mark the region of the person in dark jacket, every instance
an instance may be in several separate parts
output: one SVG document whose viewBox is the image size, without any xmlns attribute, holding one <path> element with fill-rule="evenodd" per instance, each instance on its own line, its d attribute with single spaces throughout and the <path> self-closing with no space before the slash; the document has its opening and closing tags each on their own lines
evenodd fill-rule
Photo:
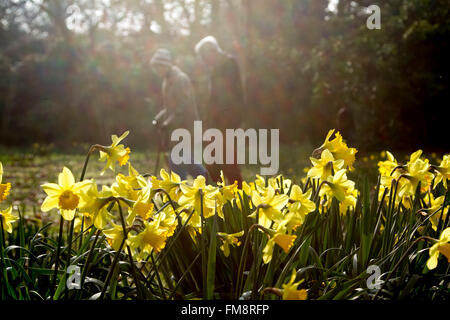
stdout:
<svg viewBox="0 0 450 320">
<path fill-rule="evenodd" d="M 208 68 L 209 72 L 209 97 L 207 105 L 205 109 L 206 126 L 209 128 L 216 128 L 220 130 L 225 138 L 225 129 L 235 129 L 241 127 L 243 119 L 242 115 L 245 107 L 244 97 L 239 67 L 237 61 L 233 56 L 221 49 L 216 39 L 212 36 L 208 36 L 200 41 L 195 47 L 195 51 Z M 240 187 L 242 184 L 242 178 L 240 169 L 237 163 L 237 152 L 244 152 L 246 151 L 236 149 L 236 144 L 235 142 L 234 157 L 234 164 L 214 164 L 206 166 L 213 181 L 216 182 L 221 181 L 220 174 L 221 169 L 231 184 L 237 181 Z M 226 155 L 225 144 L 223 154 Z"/>
</svg>

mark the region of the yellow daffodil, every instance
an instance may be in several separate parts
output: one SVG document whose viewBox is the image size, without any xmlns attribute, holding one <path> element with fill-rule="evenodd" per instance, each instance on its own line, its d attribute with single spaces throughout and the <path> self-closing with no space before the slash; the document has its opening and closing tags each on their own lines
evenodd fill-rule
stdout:
<svg viewBox="0 0 450 320">
<path fill-rule="evenodd" d="M 444 186 L 446 189 L 448 188 L 447 183 L 447 179 L 450 179 L 450 155 L 444 155 L 444 156 L 440 164 L 436 169 L 437 173 L 435 181 L 435 185 L 439 184 L 442 180 Z M 1 178 L 0 181 L 1 183 Z"/>
<path fill-rule="evenodd" d="M 336 172 L 344 167 L 344 159 L 335 160 L 331 152 L 326 148 L 321 154 L 321 158 L 317 159 L 313 157 L 309 157 L 313 166 L 308 172 L 307 175 L 308 177 L 322 179 L 320 180 L 325 180 L 332 175 L 333 169 L 335 173 Z"/>
<path fill-rule="evenodd" d="M 160 176 L 162 180 L 156 180 L 156 182 L 154 188 L 161 188 L 168 192 L 170 196 L 173 201 L 178 201 L 182 193 L 180 189 L 180 184 L 184 181 L 181 181 L 181 179 L 179 175 L 172 171 L 170 174 L 163 169 L 161 169 L 160 172 Z"/>
<path fill-rule="evenodd" d="M 387 159 L 387 160 L 378 162 L 379 172 L 381 176 L 391 176 L 392 171 L 398 166 L 398 163 L 394 156 L 388 151 L 386 151 Z"/>
<path fill-rule="evenodd" d="M 238 187 L 237 181 L 230 185 L 226 185 L 224 175 L 222 170 L 221 173 L 221 182 L 218 182 L 219 190 L 221 195 L 222 195 L 224 202 L 233 200 L 237 191 Z"/>
<path fill-rule="evenodd" d="M 303 216 L 309 213 L 314 211 L 316 207 L 314 202 L 310 200 L 312 193 L 312 189 L 308 189 L 304 194 L 301 189 L 298 185 L 293 185 L 289 198 L 289 210 L 292 212 L 296 212 Z"/>
<path fill-rule="evenodd" d="M 172 207 L 171 205 L 167 206 L 159 213 L 160 217 L 160 227 L 163 228 L 167 229 L 167 237 L 169 237 L 173 235 L 178 224 L 178 221 L 177 216 L 175 212 Z"/>
<path fill-rule="evenodd" d="M 437 267 L 439 253 L 443 254 L 447 259 L 449 263 L 450 261 L 450 227 L 442 231 L 442 232 L 439 239 L 429 250 L 429 254 L 430 256 L 427 262 L 427 266 L 429 270 L 431 270 Z"/>
<path fill-rule="evenodd" d="M 119 250 L 121 244 L 124 238 L 124 234 L 122 225 L 118 225 L 112 222 L 111 221 L 112 228 L 104 230 L 103 231 L 104 235 L 105 235 L 109 245 L 115 250 Z"/>
<path fill-rule="evenodd" d="M 331 197 L 335 197 L 340 202 L 344 201 L 349 193 L 353 191 L 355 183 L 347 178 L 346 171 L 345 169 L 341 169 L 326 181 L 320 190 L 319 194 L 322 198 L 325 194 Z"/>
<path fill-rule="evenodd" d="M 131 248 L 140 248 L 144 253 L 150 254 L 154 249 L 157 253 L 164 249 L 166 242 L 168 229 L 160 227 L 160 219 L 157 219 L 151 222 L 145 221 L 144 223 L 145 229 L 137 235 L 130 237 L 130 244 Z"/>
<path fill-rule="evenodd" d="M 280 233 L 276 233 L 272 238 L 274 242 L 282 248 L 285 253 L 288 253 L 291 247 L 293 246 L 294 242 L 297 237 L 296 235 L 291 235 Z"/>
<path fill-rule="evenodd" d="M 433 179 L 433 174 L 429 172 L 430 166 L 428 159 L 421 159 L 422 150 L 418 150 L 411 155 L 409 161 L 406 166 L 406 174 L 403 175 L 402 183 L 398 194 L 400 198 L 407 197 L 413 197 L 420 181 L 421 184 L 421 192 L 426 192 L 429 188 Z"/>
<path fill-rule="evenodd" d="M 236 203 L 239 209 L 242 210 L 242 207 L 241 198 L 243 202 L 244 200 L 244 192 L 249 198 L 255 188 L 255 184 L 251 182 L 252 183 L 246 183 L 248 182 L 244 181 L 242 183 L 242 188 L 237 190 L 238 196 L 236 196 Z"/>
<path fill-rule="evenodd" d="M 307 290 L 303 289 L 298 290 L 297 287 L 304 281 L 295 282 L 296 276 L 296 272 L 294 268 L 290 280 L 287 284 L 282 284 L 283 292 L 282 299 L 285 300 L 307 300 Z"/>
<path fill-rule="evenodd" d="M 244 235 L 244 231 L 243 230 L 241 231 L 236 233 L 230 234 L 219 232 L 217 234 L 220 238 L 222 240 L 222 244 L 220 248 L 223 252 L 226 258 L 227 257 L 228 257 L 230 253 L 230 246 L 239 246 L 241 243 L 238 238 L 243 236 Z"/>
<path fill-rule="evenodd" d="M 341 215 L 345 215 L 349 209 L 354 208 L 355 208 L 357 200 L 358 193 L 358 189 L 351 188 L 346 191 L 346 195 L 344 200 L 339 203 L 339 207 Z"/>
<path fill-rule="evenodd" d="M 263 250 L 263 261 L 265 264 L 269 263 L 272 259 L 273 251 L 275 243 L 282 248 L 285 253 L 288 253 L 290 249 L 293 245 L 297 235 L 290 235 L 285 233 L 285 229 L 283 225 L 281 225 L 277 231 L 265 228 L 266 233 L 270 234 L 270 237 L 266 245 Z"/>
<path fill-rule="evenodd" d="M 129 169 L 129 173 L 128 177 L 123 174 L 119 173 L 116 177 L 116 181 L 111 185 L 111 189 L 113 196 L 118 197 L 122 197 L 134 201 L 138 198 L 142 188 L 149 187 L 147 182 L 130 164 Z"/>
<path fill-rule="evenodd" d="M 127 219 L 127 223 L 131 225 L 137 215 L 143 220 L 147 220 L 151 218 L 153 214 L 154 205 L 151 199 L 151 185 L 147 185 L 139 190 L 137 194 L 137 200 L 133 202 L 133 206 L 128 209 L 129 213 Z"/>
<path fill-rule="evenodd" d="M 151 217 L 153 212 L 154 204 L 152 203 L 147 202 L 138 200 L 135 204 L 132 209 L 133 213 L 136 214 L 145 220 L 147 220 Z"/>
<path fill-rule="evenodd" d="M 101 173 L 102 175 L 109 167 L 114 173 L 115 169 L 115 165 L 116 161 L 122 166 L 126 164 L 129 159 L 130 149 L 123 147 L 125 146 L 119 143 L 129 135 L 129 131 L 127 131 L 121 135 L 123 136 L 118 137 L 115 135 L 111 135 L 112 143 L 110 146 L 103 146 L 100 151 L 100 156 L 99 160 L 108 162 L 104 168 Z"/>
<path fill-rule="evenodd" d="M 344 141 L 342 137 L 339 132 L 335 132 L 335 138 L 330 141 L 331 137 L 336 130 L 332 129 L 328 133 L 324 143 L 318 150 L 321 151 L 328 149 L 333 155 L 336 160 L 340 159 L 344 160 L 344 165 L 350 169 L 348 170 L 353 170 L 353 164 L 355 160 L 355 156 L 358 151 L 354 148 L 348 148 L 347 144 Z"/>
<path fill-rule="evenodd" d="M 93 223 L 94 219 L 93 220 L 93 215 L 87 212 L 80 213 L 80 211 L 75 218 L 74 223 L 74 231 L 77 233 L 81 232 L 81 227 L 83 224 L 83 230 L 85 230 L 90 227 Z"/>
<path fill-rule="evenodd" d="M 12 223 L 16 221 L 18 218 L 18 217 L 12 214 L 12 208 L 11 206 L 5 210 L 0 210 L 0 217 L 2 220 L 3 230 L 4 230 L 9 233 L 12 233 L 13 228 L 12 227 Z"/>
<path fill-rule="evenodd" d="M 276 194 L 274 189 L 272 187 L 268 187 L 267 190 L 266 195 L 262 196 L 255 190 L 252 194 L 252 201 L 255 207 L 259 208 L 259 224 L 269 228 L 272 221 L 282 219 L 283 215 L 281 211 L 287 204 L 289 200 L 288 196 L 284 194 Z M 258 210 L 257 208 L 249 217 L 255 217 Z"/>
<path fill-rule="evenodd" d="M 65 220 L 72 220 L 75 214 L 75 210 L 79 207 L 84 205 L 84 200 L 82 197 L 82 192 L 88 190 L 92 183 L 91 179 L 80 182 L 76 182 L 72 173 L 67 167 L 64 167 L 58 178 L 58 184 L 52 183 L 46 183 L 41 186 L 47 195 L 47 196 L 42 204 L 41 209 L 43 212 L 47 212 L 54 208 L 59 209 L 61 214 Z"/>
<path fill-rule="evenodd" d="M 312 189 L 308 189 L 304 194 L 301 189 L 298 185 L 293 185 L 290 195 L 289 199 L 288 208 L 289 212 L 286 217 L 290 221 L 287 223 L 288 229 L 295 229 L 303 223 L 307 214 L 314 211 L 317 208 L 314 202 L 310 200 L 312 192 Z"/>
<path fill-rule="evenodd" d="M 81 197 L 84 201 L 79 207 L 80 211 L 87 214 L 90 218 L 91 216 L 94 224 L 97 229 L 103 229 L 107 225 L 108 219 L 112 217 L 107 210 L 107 205 L 112 199 L 113 194 L 111 190 L 107 186 L 103 186 L 101 191 L 99 193 L 96 183 L 92 182 L 90 187 L 85 190 L 81 192 Z"/>
<path fill-rule="evenodd" d="M 198 176 L 194 181 L 192 187 L 184 183 L 179 185 L 183 194 L 182 194 L 178 202 L 182 208 L 194 209 L 195 211 L 190 221 L 191 225 L 198 228 L 200 225 L 201 220 L 200 215 L 203 209 L 203 215 L 205 219 L 214 215 L 215 205 L 215 196 L 218 191 L 218 189 L 209 185 L 206 185 L 204 176 Z M 182 214 L 183 218 L 187 218 L 187 214 Z M 203 197 L 201 197 L 201 192 L 203 193 Z"/>
<path fill-rule="evenodd" d="M 2 183 L 3 171 L 3 166 L 1 162 L 0 163 L 0 202 L 4 201 L 10 193 L 11 185 L 10 183 Z"/>
<path fill-rule="evenodd" d="M 449 210 L 448 206 L 444 208 L 443 213 L 442 210 L 442 206 L 444 202 L 445 198 L 445 196 L 441 196 L 436 198 L 435 199 L 432 193 L 425 197 L 430 200 L 430 207 L 428 210 L 429 214 L 433 214 L 430 219 L 431 224 L 432 222 L 432 227 L 435 231 L 436 230 L 440 219 L 442 219 L 442 221 L 445 221 Z M 439 210 L 439 212 L 435 211 Z M 441 216 L 442 213 L 442 218 Z"/>
</svg>

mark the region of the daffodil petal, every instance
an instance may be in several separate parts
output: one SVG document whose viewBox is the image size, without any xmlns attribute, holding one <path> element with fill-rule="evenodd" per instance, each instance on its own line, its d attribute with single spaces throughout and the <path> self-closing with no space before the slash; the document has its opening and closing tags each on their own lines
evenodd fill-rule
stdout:
<svg viewBox="0 0 450 320">
<path fill-rule="evenodd" d="M 41 185 L 41 186 L 45 193 L 49 196 L 56 196 L 61 193 L 61 188 L 58 184 L 52 183 L 48 183 Z"/>
<path fill-rule="evenodd" d="M 58 197 L 50 196 L 46 198 L 45 199 L 41 206 L 41 211 L 46 212 L 50 211 L 51 209 L 59 207 L 58 206 Z"/>
<path fill-rule="evenodd" d="M 74 176 L 73 175 L 71 171 L 66 167 L 64 167 L 62 172 L 59 175 L 58 179 L 58 183 L 61 187 L 66 188 L 70 188 L 75 182 Z"/>
</svg>

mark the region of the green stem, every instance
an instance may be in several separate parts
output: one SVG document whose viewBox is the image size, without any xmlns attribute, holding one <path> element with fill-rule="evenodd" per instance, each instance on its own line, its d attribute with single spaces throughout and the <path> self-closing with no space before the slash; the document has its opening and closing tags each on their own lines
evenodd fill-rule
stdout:
<svg viewBox="0 0 450 320">
<path fill-rule="evenodd" d="M 0 216 L 0 222 L 1 236 L 1 240 L 2 244 L 1 248 L 3 251 L 3 244 L 7 245 L 6 244 L 6 242 L 4 234 L 3 223 L 3 217 L 1 213 Z"/>
<path fill-rule="evenodd" d="M 243 280 L 243 274 L 246 262 L 247 254 L 246 256 L 248 246 L 249 246 L 250 239 L 252 232 L 255 228 L 259 228 L 262 226 L 255 224 L 253 224 L 248 230 L 245 240 L 239 264 L 238 271 L 236 286 L 236 292 L 235 299 L 238 299 L 242 290 L 243 290 L 242 286 Z"/>
<path fill-rule="evenodd" d="M 120 215 L 123 229 L 123 233 L 124 233 L 122 241 L 118 251 L 117 252 L 114 258 L 113 262 L 109 271 L 103 288 L 100 296 L 100 300 L 102 300 L 105 294 L 110 281 L 116 265 L 120 254 L 125 243 L 127 238 L 127 232 L 123 215 L 122 210 L 119 199 L 116 199 L 117 204 L 119 208 Z"/>
<path fill-rule="evenodd" d="M 99 229 L 96 233 L 95 237 L 90 250 L 88 254 L 88 256 L 85 262 L 82 273 L 80 283 L 80 287 L 79 298 L 81 298 L 81 296 L 82 290 L 87 273 L 88 270 L 87 270 L 93 254 L 98 238 L 100 234 L 100 230 Z"/>
<path fill-rule="evenodd" d="M 82 171 L 80 178 L 80 181 L 83 181 L 86 173 L 87 167 L 89 160 L 90 156 L 95 150 L 99 149 L 103 149 L 103 146 L 96 144 L 91 146 L 86 156 Z"/>
<path fill-rule="evenodd" d="M 70 225 L 68 241 L 68 249 L 67 253 L 68 255 L 66 269 L 70 266 L 71 262 L 72 252 L 72 241 L 74 228 L 74 224 L 75 218 L 70 221 Z M 68 297 L 68 292 L 65 296 L 66 300 Z"/>
<path fill-rule="evenodd" d="M 201 253 L 198 253 L 197 255 L 192 262 L 188 267 L 180 278 L 170 296 L 169 295 L 169 300 L 172 300 L 178 289 L 180 285 L 187 275 L 188 275 L 192 268 L 195 264 L 199 257 L 200 257 Z"/>
<path fill-rule="evenodd" d="M 78 249 L 81 249 L 83 242 L 84 220 L 84 213 L 82 216 L 81 226 L 80 233 L 79 245 Z"/>
<path fill-rule="evenodd" d="M 156 265 L 155 266 L 155 261 L 153 257 L 153 252 L 151 252 L 150 255 L 152 263 L 154 266 L 157 279 L 160 290 L 162 294 L 164 300 L 166 300 L 167 299 L 165 294 L 164 287 L 163 287 L 161 279 Z"/>
<path fill-rule="evenodd" d="M 101 146 L 97 144 L 91 146 L 86 156 L 82 171 L 80 178 L 80 182 L 84 180 L 90 156 L 96 149 L 102 148 L 102 146 Z M 83 214 L 81 226 L 80 241 L 80 248 L 81 248 L 83 241 L 83 236 L 84 220 L 84 216 Z M 70 249 L 69 251 L 69 257 L 70 255 Z"/>
<path fill-rule="evenodd" d="M 253 246 L 254 244 L 254 250 L 253 257 L 254 261 L 253 268 L 253 274 L 254 278 L 252 291 L 251 296 L 254 301 L 257 297 L 258 283 L 257 267 L 259 254 L 258 256 L 258 248 L 259 236 L 256 228 L 253 239 L 254 239 L 254 241 Z M 258 226 L 259 222 L 259 211 L 260 207 L 258 206 L 256 214 L 256 223 Z"/>
<path fill-rule="evenodd" d="M 393 272 L 390 272 L 386 280 L 384 281 L 382 286 L 378 290 L 372 299 L 373 301 L 377 298 L 379 294 L 384 288 L 392 276 L 396 271 L 400 265 L 403 260 L 404 260 L 411 249 L 420 241 L 425 240 L 429 240 L 436 241 L 436 240 L 430 237 L 426 236 L 422 236 L 415 240 L 411 245 L 405 252 L 394 267 L 392 271 Z"/>
<path fill-rule="evenodd" d="M 139 297 L 143 298 L 143 296 L 140 285 L 139 284 L 134 262 L 133 259 L 131 250 L 129 246 L 127 244 L 127 250 L 129 258 L 130 266 L 132 274 L 135 280 L 136 286 L 137 292 L 138 290 Z M 120 205 L 120 201 L 116 200 L 117 203 L 119 207 L 120 217 L 124 235 L 126 240 L 127 236 L 128 232 L 127 232 L 125 220 L 123 215 L 123 211 Z"/>
<path fill-rule="evenodd" d="M 6 266 L 4 263 L 4 247 L 6 244 L 4 235 L 3 222 L 3 218 L 1 213 L 0 216 L 0 231 L 1 235 L 0 240 L 0 252 L 2 264 L 2 268 L 0 269 L 6 268 Z"/>
<path fill-rule="evenodd" d="M 64 221 L 63 217 L 61 215 L 60 219 L 60 223 L 59 232 L 57 249 L 56 254 L 55 267 L 53 280 L 53 284 L 52 286 L 53 290 L 54 290 L 56 283 L 56 282 L 58 271 L 59 262 L 60 250 L 62 238 L 63 229 Z M 53 295 L 54 297 L 54 293 L 53 291 Z"/>
</svg>

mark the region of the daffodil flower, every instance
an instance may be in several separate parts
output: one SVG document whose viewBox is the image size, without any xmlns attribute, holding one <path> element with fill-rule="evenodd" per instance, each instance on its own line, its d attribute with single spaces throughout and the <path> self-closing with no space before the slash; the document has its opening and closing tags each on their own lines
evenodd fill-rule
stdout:
<svg viewBox="0 0 450 320">
<path fill-rule="evenodd" d="M 219 192 L 217 188 L 209 185 L 206 185 L 204 176 L 198 176 L 194 181 L 192 186 L 185 184 L 180 184 L 180 187 L 183 194 L 180 196 L 179 203 L 181 207 L 190 209 L 194 209 L 195 211 L 190 221 L 191 225 L 197 228 L 201 226 L 201 220 L 200 215 L 203 209 L 203 215 L 205 219 L 214 215 L 215 206 L 216 202 L 214 198 L 217 192 Z M 188 218 L 183 214 L 182 214 L 183 218 Z M 203 198 L 201 195 L 202 192 Z"/>
<path fill-rule="evenodd" d="M 160 217 L 160 226 L 161 228 L 165 228 L 167 231 L 167 237 L 169 237 L 173 235 L 178 224 L 177 216 L 175 212 L 172 207 L 173 206 L 167 206 L 159 213 Z"/>
<path fill-rule="evenodd" d="M 58 178 L 58 184 L 52 183 L 46 183 L 41 186 L 47 195 L 47 196 L 42 204 L 41 209 L 43 212 L 47 212 L 55 208 L 59 209 L 61 214 L 65 220 L 71 221 L 74 217 L 76 208 L 84 205 L 84 201 L 82 198 L 82 192 L 90 188 L 92 181 L 90 180 L 86 180 L 76 183 L 72 172 L 66 167 L 64 167 Z"/>
<path fill-rule="evenodd" d="M 6 183 L 4 184 L 2 183 L 3 171 L 3 166 L 1 162 L 0 163 L 0 202 L 4 201 L 10 193 L 11 185 L 10 183 Z"/>
<path fill-rule="evenodd" d="M 113 195 L 112 191 L 107 186 L 103 186 L 101 191 L 99 192 L 96 184 L 93 180 L 90 187 L 85 190 L 81 191 L 81 199 L 83 199 L 82 203 L 79 207 L 80 211 L 89 215 L 89 217 L 92 217 L 94 225 L 97 229 L 103 229 L 107 225 L 108 221 L 111 217 L 111 214 L 107 210 L 107 204 L 110 202 Z"/>
<path fill-rule="evenodd" d="M 2 220 L 3 229 L 7 232 L 10 233 L 12 233 L 13 228 L 12 227 L 12 223 L 16 221 L 18 218 L 18 217 L 12 214 L 12 208 L 10 205 L 10 207 L 4 210 L 0 210 L 0 217 Z"/>
<path fill-rule="evenodd" d="M 289 211 L 298 213 L 299 215 L 304 216 L 309 213 L 314 211 L 316 207 L 314 202 L 310 200 L 312 193 L 312 189 L 308 189 L 304 194 L 301 189 L 298 185 L 293 185 L 289 198 L 289 206 L 288 204 Z"/>
<path fill-rule="evenodd" d="M 441 196 L 436 198 L 435 199 L 432 193 L 430 193 L 427 197 L 430 201 L 430 206 L 428 210 L 429 214 L 435 213 L 430 217 L 430 221 L 432 224 L 432 229 L 436 231 L 440 219 L 442 219 L 444 222 L 446 218 L 449 210 L 448 205 L 444 208 L 443 212 L 441 211 L 445 198 L 445 196 Z M 439 210 L 439 212 L 435 211 Z M 442 213 L 442 218 L 441 216 Z"/>
<path fill-rule="evenodd" d="M 342 169 L 336 172 L 334 176 L 329 177 L 320 190 L 319 194 L 322 198 L 325 194 L 329 196 L 334 197 L 340 202 L 344 201 L 346 197 L 349 192 L 353 191 L 355 185 L 354 181 L 348 180 L 346 173 L 346 169 Z"/>
<path fill-rule="evenodd" d="M 109 245 L 115 250 L 117 251 L 120 249 L 120 245 L 121 245 L 124 238 L 123 226 L 122 225 L 118 225 L 112 222 L 111 221 L 112 228 L 104 230 L 103 229 L 103 234 L 104 234 L 107 240 Z"/>
<path fill-rule="evenodd" d="M 332 129 L 328 133 L 324 143 L 322 145 L 318 150 L 323 152 L 323 150 L 328 149 L 332 154 L 335 159 L 340 159 L 344 160 L 344 165 L 349 168 L 350 171 L 354 169 L 353 164 L 355 160 L 355 156 L 358 151 L 354 148 L 348 148 L 347 144 L 344 141 L 342 137 L 339 132 L 335 132 L 335 138 L 330 141 L 331 137 L 336 130 Z"/>
<path fill-rule="evenodd" d="M 84 213 L 79 212 L 78 213 L 75 218 L 74 223 L 74 232 L 78 233 L 81 232 L 81 227 L 83 224 L 83 229 L 85 230 L 95 223 L 92 222 L 94 221 L 93 216 L 93 215 L 87 212 L 82 212 Z"/>
<path fill-rule="evenodd" d="M 270 227 L 271 222 L 275 220 L 281 220 L 283 217 L 283 213 L 280 211 L 285 207 L 289 200 L 288 196 L 284 194 L 276 194 L 274 189 L 272 187 L 268 187 L 267 192 L 265 196 L 260 196 L 256 189 L 252 194 L 252 201 L 257 209 L 248 217 L 256 217 L 257 210 L 259 210 L 259 219 L 258 223 L 266 227 Z"/>
<path fill-rule="evenodd" d="M 442 232 L 439 239 L 429 250 L 429 254 L 430 256 L 427 262 L 427 266 L 429 270 L 435 269 L 437 266 L 439 255 L 439 253 L 443 254 L 448 260 L 449 264 L 450 262 L 450 227 L 449 227 L 442 231 Z"/>
<path fill-rule="evenodd" d="M 153 203 L 144 202 L 140 201 L 137 201 L 134 206 L 133 209 L 137 215 L 141 217 L 145 220 L 147 220 L 151 217 L 154 206 Z"/>
<path fill-rule="evenodd" d="M 342 159 L 335 160 L 331 152 L 326 148 L 321 154 L 321 158 L 317 159 L 313 157 L 309 158 L 313 166 L 308 172 L 306 176 L 313 178 L 318 178 L 322 180 L 326 180 L 330 176 L 335 172 L 343 168 L 344 166 L 344 160 Z"/>
<path fill-rule="evenodd" d="M 247 196 L 251 196 L 251 195 L 254 189 L 255 191 L 255 185 L 254 183 L 250 183 L 250 184 L 245 181 L 243 181 L 242 184 L 242 188 L 237 190 L 237 192 L 240 196 L 236 197 L 238 200 L 238 198 L 244 200 L 244 192 Z M 238 201 L 236 201 L 236 203 L 240 210 L 242 210 L 242 204 L 240 200 Z"/>
<path fill-rule="evenodd" d="M 409 196 L 409 197 L 413 197 L 420 181 L 421 185 L 421 192 L 427 192 L 431 184 L 433 178 L 433 174 L 429 172 L 430 166 L 428 159 L 421 159 L 422 150 L 418 150 L 411 155 L 409 161 L 406 166 L 406 174 L 402 175 L 406 178 L 401 181 L 404 182 L 401 186 L 399 193 L 399 197 L 401 198 Z"/>
<path fill-rule="evenodd" d="M 154 188 L 161 188 L 168 192 L 170 196 L 173 201 L 178 201 L 182 193 L 180 189 L 180 185 L 183 181 L 181 179 L 179 175 L 172 171 L 170 174 L 166 171 L 164 169 L 160 169 L 160 174 L 161 180 L 156 180 L 155 183 L 156 181 Z"/>
<path fill-rule="evenodd" d="M 224 218 L 223 211 L 223 207 L 228 201 L 232 201 L 235 197 L 238 191 L 238 188 L 237 181 L 230 185 L 226 185 L 225 180 L 223 173 L 223 171 L 222 170 L 220 175 L 222 180 L 217 183 L 219 187 L 217 192 L 214 193 L 214 199 L 216 200 L 217 206 L 217 213 L 219 217 L 223 219 Z"/>
<path fill-rule="evenodd" d="M 242 237 L 244 235 L 244 231 L 243 230 L 241 231 L 236 233 L 230 234 L 219 232 L 217 234 L 220 238 L 222 240 L 222 244 L 220 248 L 223 252 L 226 258 L 227 257 L 228 257 L 230 253 L 230 246 L 238 246 L 242 243 L 238 240 L 238 237 Z"/>
<path fill-rule="evenodd" d="M 304 194 L 301 189 L 298 185 L 293 185 L 291 191 L 288 204 L 287 203 L 288 212 L 283 218 L 281 224 L 285 224 L 288 230 L 295 230 L 298 226 L 302 225 L 305 219 L 306 215 L 315 210 L 316 206 L 314 202 L 310 200 L 312 192 L 312 189 L 308 189 Z"/>
<path fill-rule="evenodd" d="M 115 135 L 111 135 L 112 143 L 110 146 L 103 146 L 100 151 L 100 156 L 99 160 L 107 162 L 104 168 L 101 173 L 103 175 L 105 171 L 109 168 L 114 172 L 115 170 L 115 166 L 116 160 L 121 167 L 126 164 L 129 159 L 130 149 L 123 147 L 125 146 L 119 143 L 128 136 L 129 132 L 128 130 L 119 137 Z"/>
<path fill-rule="evenodd" d="M 154 250 L 159 253 L 164 248 L 166 244 L 167 234 L 168 230 L 165 228 L 161 228 L 160 223 L 161 219 L 159 218 L 151 222 L 145 221 L 144 223 L 145 229 L 141 232 L 135 236 L 131 236 L 129 241 L 130 247 L 134 249 L 139 248 L 145 253 L 150 254 Z"/>
<path fill-rule="evenodd" d="M 379 169 L 378 169 L 381 176 L 391 176 L 392 171 L 398 166 L 398 163 L 394 156 L 393 156 L 391 152 L 387 151 L 386 150 L 387 160 L 383 161 L 379 161 L 377 165 Z"/>
<path fill-rule="evenodd" d="M 286 254 L 288 253 L 290 249 L 293 245 L 295 240 L 298 237 L 295 235 L 290 235 L 285 233 L 285 229 L 282 224 L 277 231 L 265 228 L 263 229 L 267 233 L 271 235 L 266 245 L 263 250 L 263 262 L 266 264 L 272 260 L 273 252 L 275 244 L 281 247 Z"/>
<path fill-rule="evenodd" d="M 288 283 L 282 285 L 283 290 L 282 299 L 285 300 L 307 300 L 307 290 L 303 289 L 298 290 L 297 288 L 303 281 L 303 279 L 298 282 L 295 282 L 296 276 L 296 272 L 294 268 L 290 279 Z"/>
<path fill-rule="evenodd" d="M 442 180 L 444 186 L 446 189 L 448 188 L 447 183 L 447 179 L 450 179 L 450 155 L 445 155 L 442 160 L 440 164 L 436 169 L 437 173 L 435 181 L 435 185 L 439 184 Z M 1 178 L 0 181 L 1 183 Z"/>
</svg>

